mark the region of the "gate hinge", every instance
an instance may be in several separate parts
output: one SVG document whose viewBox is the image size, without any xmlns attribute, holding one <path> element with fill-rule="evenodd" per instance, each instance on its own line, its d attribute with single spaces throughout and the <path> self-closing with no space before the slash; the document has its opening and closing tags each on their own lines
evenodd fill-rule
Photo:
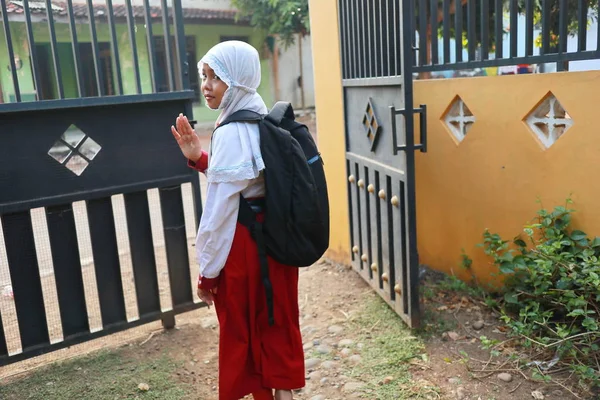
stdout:
<svg viewBox="0 0 600 400">
<path fill-rule="evenodd" d="M 389 107 L 392 115 L 392 126 L 393 144 L 394 156 L 400 151 L 419 150 L 423 153 L 427 153 L 427 109 L 425 104 L 421 104 L 419 108 L 412 109 L 412 113 L 419 113 L 420 129 L 420 143 L 413 145 L 412 150 L 406 145 L 398 145 L 396 126 L 396 116 L 401 115 L 407 118 L 407 109 L 397 109 L 393 106 Z"/>
</svg>

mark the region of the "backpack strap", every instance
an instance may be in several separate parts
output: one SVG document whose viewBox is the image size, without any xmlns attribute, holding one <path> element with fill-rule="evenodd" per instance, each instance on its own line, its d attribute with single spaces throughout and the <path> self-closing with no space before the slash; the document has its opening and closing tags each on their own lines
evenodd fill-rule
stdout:
<svg viewBox="0 0 600 400">
<path fill-rule="evenodd" d="M 284 118 L 294 120 L 295 118 L 294 111 L 292 106 L 290 102 L 285 102 L 279 101 L 281 102 L 277 102 L 266 117 L 268 120 L 276 126 L 279 126 Z"/>
<path fill-rule="evenodd" d="M 221 126 L 234 122 L 258 122 L 262 120 L 263 116 L 256 112 L 248 110 L 238 110 L 232 114 L 218 125 Z"/>
<path fill-rule="evenodd" d="M 257 216 L 248 201 L 240 194 L 240 203 L 238 217 L 238 222 L 247 227 L 257 246 L 261 272 L 261 278 L 265 291 L 267 305 L 269 324 L 271 327 L 274 323 L 274 317 L 273 294 L 272 284 L 270 280 L 267 254 L 263 228 L 263 224 L 257 220 Z"/>
<path fill-rule="evenodd" d="M 240 194 L 240 203 L 238 215 L 238 221 L 247 228 L 256 242 L 257 246 L 261 272 L 261 278 L 265 291 L 268 313 L 269 325 L 274 325 L 274 313 L 272 284 L 270 280 L 266 246 L 263 228 L 263 224 L 257 220 L 257 215 L 247 200 Z M 219 127 L 234 122 L 259 122 L 263 120 L 264 116 L 256 112 L 248 110 L 239 110 L 231 115 L 219 124 Z M 281 116 L 278 125 L 284 117 L 289 111 L 282 105 L 276 104 L 276 114 Z M 292 118 L 293 116 L 293 110 L 287 102 L 291 111 Z"/>
</svg>

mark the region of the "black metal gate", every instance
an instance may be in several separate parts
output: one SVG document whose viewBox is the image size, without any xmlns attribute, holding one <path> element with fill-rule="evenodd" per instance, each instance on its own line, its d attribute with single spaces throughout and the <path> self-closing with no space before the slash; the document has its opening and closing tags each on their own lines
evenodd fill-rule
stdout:
<svg viewBox="0 0 600 400">
<path fill-rule="evenodd" d="M 412 78 L 413 53 L 410 31 L 411 2 L 394 0 L 339 0 L 338 6 L 341 43 L 345 113 L 346 143 L 352 255 L 353 266 L 412 328 L 419 324 L 418 258 L 416 236 L 415 189 L 415 150 L 426 151 L 425 137 L 415 144 L 414 131 L 414 113 L 419 113 L 425 122 L 425 106 L 413 110 Z M 425 123 L 420 127 L 425 133 Z"/>
<path fill-rule="evenodd" d="M 201 306 L 194 301 L 184 215 L 183 184 L 191 184 L 194 199 L 195 227 L 201 211 L 200 188 L 197 174 L 187 167 L 169 131 L 177 115 L 182 112 L 191 117 L 193 93 L 189 88 L 188 72 L 181 0 L 174 0 L 171 9 L 164 0 L 160 8 L 150 6 L 148 0 L 134 10 L 130 0 L 125 1 L 129 43 L 134 56 L 131 78 L 125 78 L 120 61 L 111 0 L 101 7 L 87 0 L 87 22 L 90 32 L 94 71 L 85 71 L 80 63 L 76 21 L 81 24 L 81 15 L 75 15 L 71 0 L 65 9 L 71 34 L 71 47 L 74 56 L 78 97 L 66 99 L 64 94 L 51 1 L 45 1 L 55 82 L 58 99 L 42 100 L 41 71 L 33 34 L 32 13 L 26 0 L 22 1 L 23 11 L 21 17 L 27 32 L 29 55 L 37 93 L 35 101 L 22 102 L 6 0 L 0 0 L 0 8 L 14 91 L 14 102 L 0 105 L 0 218 L 5 251 L 4 263 L 8 264 L 21 350 L 9 354 L 6 337 L 6 315 L 0 317 L 0 366 L 159 319 L 168 327 L 174 326 L 174 315 Z M 45 216 L 63 340 L 51 342 L 38 261 L 39 245 L 34 236 L 32 212 L 41 208 Z M 123 195 L 138 318 L 133 320 L 127 318 L 113 200 L 114 195 Z M 76 224 L 75 202 L 82 202 L 87 219 L 83 230 L 89 233 L 101 322 L 101 329 L 92 331 L 86 301 L 80 250 L 82 231 Z M 162 311 L 159 295 L 159 282 L 148 195 L 148 189 L 158 190 L 172 310 Z M 165 45 L 170 92 L 158 93 L 156 74 L 157 56 L 153 45 L 152 20 L 161 22 L 166 41 L 175 40 L 174 53 Z M 140 63 L 137 58 L 134 11 L 144 15 L 152 84 L 152 89 L 142 94 Z M 110 77 L 102 68 L 95 26 L 99 15 L 109 25 L 111 62 Z M 136 94 L 124 95 L 123 79 L 135 79 Z M 106 88 L 107 79 L 114 79 L 114 96 Z M 85 76 L 94 76 L 92 84 L 85 85 Z M 174 71 L 183 71 L 176 77 Z"/>
<path fill-rule="evenodd" d="M 427 118 L 425 105 L 413 106 L 413 81 L 414 77 L 427 78 L 441 71 L 452 77 L 483 75 L 482 68 L 515 66 L 513 74 L 522 66 L 527 70 L 536 64 L 541 72 L 567 71 L 570 62 L 600 59 L 600 29 L 596 30 L 597 42 L 593 45 L 587 42 L 589 23 L 597 18 L 597 2 L 579 1 L 574 12 L 567 12 L 567 1 L 537 1 L 533 0 L 504 2 L 499 0 L 338 0 L 345 113 L 346 142 L 352 254 L 353 266 L 403 318 L 411 327 L 419 324 L 419 263 L 417 249 L 415 193 L 415 151 L 427 152 L 426 130 Z M 462 141 L 475 116 L 465 114 L 464 104 L 459 98 L 461 121 L 453 134 L 458 142 Z M 420 137 L 415 141 L 415 125 L 420 126 Z M 446 112 L 446 117 L 457 111 L 458 106 Z M 525 21 L 524 29 L 517 23 L 520 19 Z M 577 39 L 568 45 L 569 35 Z M 509 17 L 509 25 L 504 21 L 506 13 Z"/>
</svg>

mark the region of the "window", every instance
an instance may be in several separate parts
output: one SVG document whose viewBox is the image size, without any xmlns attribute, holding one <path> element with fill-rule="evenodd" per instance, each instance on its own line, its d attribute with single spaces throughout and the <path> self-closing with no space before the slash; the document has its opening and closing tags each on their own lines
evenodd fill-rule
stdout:
<svg viewBox="0 0 600 400">
<path fill-rule="evenodd" d="M 82 81 L 85 97 L 99 96 L 98 87 L 96 80 L 96 73 L 93 55 L 93 48 L 91 43 L 79 43 L 79 52 L 83 77 Z M 98 42 L 99 54 L 99 67 L 102 78 L 102 95 L 115 95 L 112 56 L 110 43 L 106 42 Z"/>
<path fill-rule="evenodd" d="M 157 83 L 157 92 L 165 92 L 169 91 L 167 62 L 167 57 L 164 38 L 163 36 L 155 36 L 154 41 L 155 53 L 157 61 L 157 70 L 155 71 Z M 194 36 L 186 36 L 186 60 L 188 64 L 190 85 L 191 89 L 196 93 L 196 100 L 200 99 L 200 81 L 196 66 L 197 62 L 196 49 L 196 42 Z M 176 60 L 176 56 L 177 52 L 175 39 L 172 35 L 170 38 L 170 47 L 173 71 L 176 85 L 175 89 L 180 90 L 180 83 L 181 69 L 179 64 Z"/>
<path fill-rule="evenodd" d="M 249 43 L 249 37 L 247 36 L 221 36 L 220 39 L 221 42 L 230 41 L 234 40 L 237 41 L 242 41 L 248 43 Z"/>
</svg>

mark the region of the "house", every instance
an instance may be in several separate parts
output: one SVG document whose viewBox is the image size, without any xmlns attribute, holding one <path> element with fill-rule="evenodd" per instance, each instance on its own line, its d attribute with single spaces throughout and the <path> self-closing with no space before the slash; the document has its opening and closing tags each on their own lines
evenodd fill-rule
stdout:
<svg viewBox="0 0 600 400">
<path fill-rule="evenodd" d="M 94 27 L 98 45 L 101 85 L 96 84 L 94 52 L 88 4 L 83 0 L 73 0 L 73 19 L 78 45 L 74 48 L 67 2 L 52 0 L 52 19 L 57 45 L 53 50 L 46 2 L 29 1 L 34 48 L 30 49 L 23 0 L 7 0 L 6 12 L 9 23 L 15 62 L 22 101 L 47 100 L 60 98 L 57 81 L 62 81 L 65 98 L 79 98 L 75 59 L 79 64 L 83 97 L 99 95 L 99 89 L 103 95 L 119 94 L 112 49 L 107 4 L 103 1 L 95 0 L 93 6 Z M 197 98 L 194 107 L 194 117 L 199 121 L 214 121 L 215 115 L 204 106 L 200 93 L 200 81 L 196 67 L 198 59 L 214 45 L 222 41 L 234 39 L 246 41 L 256 47 L 261 54 L 263 79 L 259 91 L 268 105 L 273 102 L 270 55 L 266 45 L 266 34 L 250 26 L 247 19 L 236 20 L 237 11 L 231 8 L 228 0 L 189 0 L 183 2 L 183 14 L 186 38 L 186 48 L 191 86 L 196 92 Z M 132 0 L 133 40 L 129 33 L 127 1 L 113 0 L 112 4 L 122 80 L 122 94 L 136 94 L 137 90 L 135 69 L 136 59 L 139 66 L 141 93 L 152 93 L 154 84 L 156 91 L 169 91 L 167 52 L 162 21 L 162 9 L 159 0 L 149 1 L 151 38 L 152 47 L 148 46 L 148 28 L 146 24 L 146 14 L 143 0 Z M 16 102 L 5 31 L 3 26 L 0 30 L 0 102 Z M 171 59 L 176 55 L 172 21 L 169 17 Z M 151 53 L 156 58 L 155 83 L 151 79 Z M 178 63 L 173 62 L 175 77 L 181 73 Z M 35 52 L 37 68 L 32 67 L 31 50 Z M 38 88 L 35 83 L 34 69 L 37 73 Z M 133 41 L 137 50 L 134 55 Z"/>
</svg>

